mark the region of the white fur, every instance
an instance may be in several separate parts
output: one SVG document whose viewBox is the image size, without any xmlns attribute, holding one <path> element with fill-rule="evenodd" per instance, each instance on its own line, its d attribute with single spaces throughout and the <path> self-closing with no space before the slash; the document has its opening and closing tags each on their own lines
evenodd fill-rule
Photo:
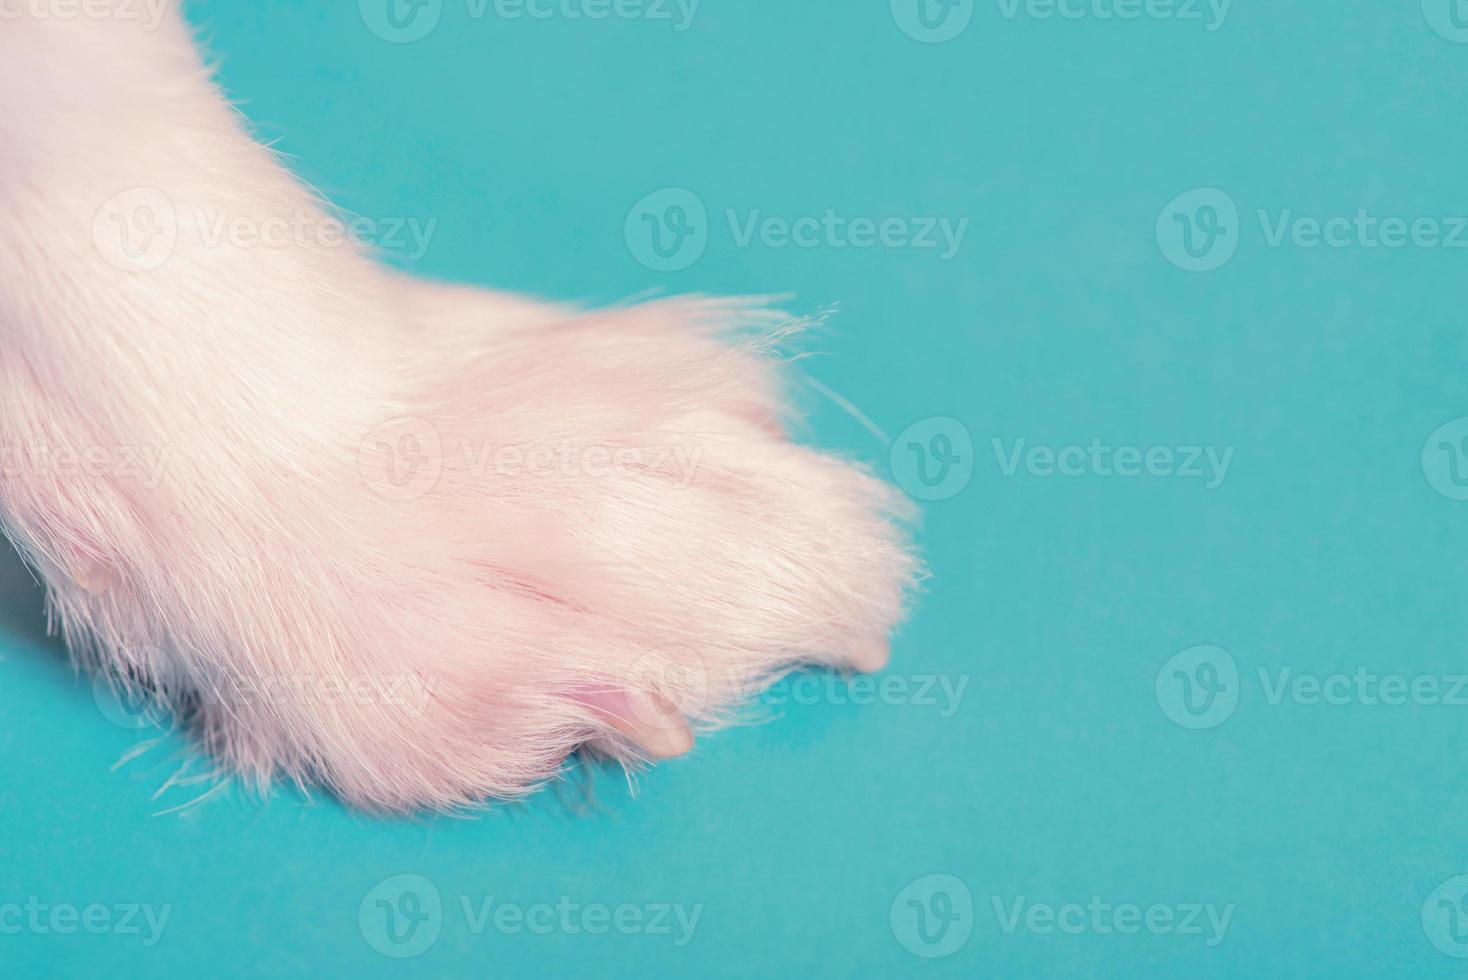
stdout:
<svg viewBox="0 0 1468 980">
<path fill-rule="evenodd" d="M 248 132 L 211 83 L 182 18 L 172 11 L 158 24 L 109 17 L 0 21 L 0 430 L 0 519 L 47 583 L 55 615 L 80 661 L 181 708 L 207 746 L 235 770 L 262 783 L 280 775 L 321 782 L 360 806 L 393 810 L 464 805 L 523 793 L 555 774 L 567 753 L 585 742 L 626 762 L 675 754 L 689 747 L 688 722 L 715 724 L 757 685 L 802 662 L 877 668 L 916 567 L 890 517 L 901 508 L 890 489 L 854 467 L 788 442 L 767 339 L 789 325 L 745 302 L 688 300 L 588 313 L 488 292 L 416 282 L 380 267 L 358 249 L 317 240 L 270 245 L 212 236 L 217 219 L 324 226 L 327 213 Z"/>
</svg>

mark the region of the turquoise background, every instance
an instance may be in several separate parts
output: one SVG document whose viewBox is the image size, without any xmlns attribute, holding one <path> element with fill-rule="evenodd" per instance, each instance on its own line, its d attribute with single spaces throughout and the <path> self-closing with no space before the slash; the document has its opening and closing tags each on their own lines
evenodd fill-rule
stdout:
<svg viewBox="0 0 1468 980">
<path fill-rule="evenodd" d="M 7 559 L 0 613 L 0 902 L 171 904 L 160 942 L 124 935 L 0 934 L 0 972 L 13 977 L 600 976 L 1447 976 L 1468 970 L 1435 889 L 1468 872 L 1468 792 L 1460 762 L 1468 709 L 1450 704 L 1272 704 L 1257 673 L 1438 676 L 1466 670 L 1468 519 L 1430 434 L 1468 412 L 1462 294 L 1468 252 L 1447 248 L 1271 247 L 1256 212 L 1442 219 L 1465 214 L 1467 54 L 1445 2 L 1234 3 L 1217 31 L 1200 20 L 1006 17 L 998 0 L 955 9 L 972 21 L 942 45 L 908 37 L 886 0 L 704 0 L 686 32 L 667 20 L 470 17 L 467 0 L 445 0 L 433 31 L 414 43 L 385 42 L 349 2 L 212 0 L 191 5 L 242 108 L 309 181 L 354 213 L 439 221 L 415 272 L 595 304 L 648 291 L 791 292 L 801 312 L 840 306 L 798 370 L 859 408 L 890 440 L 916 421 L 951 418 L 896 446 L 897 475 L 914 487 L 915 450 L 946 433 L 964 459 L 925 509 L 920 543 L 934 574 L 895 646 L 892 675 L 968 680 L 956 712 L 916 703 L 784 705 L 767 724 L 724 732 L 641 778 L 635 797 L 614 772 L 595 779 L 590 803 L 571 787 L 471 820 L 375 821 L 286 790 L 263 803 L 234 788 L 186 812 L 156 816 L 209 786 L 160 787 L 188 754 L 175 737 L 113 771 L 108 767 L 154 732 L 116 725 L 65 664 L 22 570 Z M 820 215 L 970 219 L 956 258 L 921 249 L 739 246 L 723 214 Z M 694 936 L 472 933 L 460 899 L 704 906 Z M 990 440 L 1033 445 L 1233 446 L 1227 478 L 1003 475 Z M 1094 894 L 1107 903 L 1234 905 L 1226 935 L 1004 933 L 992 902 L 1087 903 Z M 635 203 L 663 188 L 687 188 L 708 210 L 706 251 L 686 269 L 652 272 L 623 233 Z M 439 937 L 415 959 L 389 959 L 369 942 L 377 883 L 407 873 L 430 881 L 444 905 Z M 1223 648 L 1237 669 L 1235 709 L 1214 728 L 1184 728 L 1168 659 L 1201 644 Z M 1199 187 L 1220 189 L 1239 211 L 1217 245 L 1237 252 L 1211 272 L 1183 272 L 1167 230 L 1207 216 L 1168 202 Z M 888 445 L 810 385 L 807 438 L 887 468 Z M 918 933 L 918 908 L 958 916 L 931 945 Z"/>
</svg>

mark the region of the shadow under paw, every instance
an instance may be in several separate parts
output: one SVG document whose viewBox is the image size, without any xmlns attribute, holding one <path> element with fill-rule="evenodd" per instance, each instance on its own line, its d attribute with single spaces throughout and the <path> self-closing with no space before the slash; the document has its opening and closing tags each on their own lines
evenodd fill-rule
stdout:
<svg viewBox="0 0 1468 980">
<path fill-rule="evenodd" d="M 0 536 L 0 633 L 32 644 L 48 646 L 59 653 L 64 653 L 64 645 L 58 637 L 48 636 L 44 590 L 11 544 Z"/>
</svg>

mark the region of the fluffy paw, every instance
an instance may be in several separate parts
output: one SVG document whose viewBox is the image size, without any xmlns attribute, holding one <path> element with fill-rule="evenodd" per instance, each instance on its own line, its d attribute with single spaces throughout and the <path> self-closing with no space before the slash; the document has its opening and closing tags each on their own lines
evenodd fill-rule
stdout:
<svg viewBox="0 0 1468 980">
<path fill-rule="evenodd" d="M 358 467 L 392 537 L 379 546 L 402 562 L 394 580 L 436 583 L 394 602 L 407 661 L 439 690 L 428 711 L 387 744 L 353 756 L 373 763 L 376 784 L 410 781 L 400 801 L 463 802 L 483 795 L 514 796 L 554 773 L 568 752 L 583 742 L 624 760 L 668 757 L 690 748 L 693 728 L 716 725 L 763 683 L 804 662 L 857 671 L 880 669 L 914 568 L 894 524 L 898 504 L 889 488 L 848 464 L 795 445 L 782 436 L 771 360 L 756 338 L 730 344 L 720 336 L 776 323 L 755 311 L 713 302 L 671 302 L 614 312 L 568 316 L 493 337 L 483 354 L 404 396 L 413 413 L 380 426 L 364 443 Z M 403 735 L 437 750 L 410 761 L 399 744 Z"/>
<path fill-rule="evenodd" d="M 783 434 L 769 342 L 779 321 L 750 308 L 711 301 L 672 301 L 609 312 L 572 314 L 544 307 L 538 320 L 455 337 L 451 355 L 430 344 L 405 385 L 334 445 L 319 445 L 315 467 L 264 475 L 256 491 L 230 499 L 228 485 L 198 469 L 170 486 L 209 502 L 203 517 L 175 499 L 150 541 L 151 556 L 133 553 L 106 567 L 80 561 L 56 602 L 82 644 L 93 637 L 183 709 L 213 752 L 262 783 L 280 775 L 326 785 L 357 806 L 389 810 L 458 806 L 523 794 L 558 773 L 568 753 L 583 745 L 629 764 L 687 752 L 695 731 L 716 726 L 762 685 L 802 663 L 864 672 L 881 668 L 915 568 L 899 530 L 901 505 L 890 488 L 852 465 L 792 443 Z M 245 445 L 231 448 L 243 471 L 264 466 Z M 490 312 L 498 297 L 462 295 Z"/>
<path fill-rule="evenodd" d="M 0 447 L 39 447 L 40 466 L 0 467 L 0 520 L 47 582 L 55 616 L 82 663 L 158 693 L 234 771 L 264 783 L 281 776 L 325 784 L 354 804 L 385 810 L 449 807 L 520 795 L 557 774 L 567 754 L 583 744 L 630 763 L 685 752 L 696 729 L 719 724 L 761 683 L 805 662 L 866 671 L 880 666 L 914 572 L 892 490 L 859 469 L 785 439 L 769 341 L 781 321 L 742 304 L 682 300 L 587 314 L 475 290 L 419 284 L 389 273 L 352 249 L 315 240 L 264 248 L 252 235 L 209 240 L 204 227 L 318 227 L 325 215 L 212 88 L 179 16 L 152 32 L 98 19 L 30 21 L 1 50 L 20 65 L 0 168 L 0 323 Z M 145 224 L 165 223 L 166 254 L 140 266 L 107 242 L 134 191 L 150 201 Z M 138 449 L 153 465 L 140 475 L 107 462 Z M 78 473 L 55 468 L 59 454 L 88 461 Z"/>
</svg>

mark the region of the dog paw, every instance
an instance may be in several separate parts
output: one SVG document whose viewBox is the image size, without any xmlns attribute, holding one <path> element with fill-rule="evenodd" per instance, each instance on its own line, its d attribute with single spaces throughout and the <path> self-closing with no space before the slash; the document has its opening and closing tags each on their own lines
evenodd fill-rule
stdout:
<svg viewBox="0 0 1468 980">
<path fill-rule="evenodd" d="M 354 805 L 390 811 L 464 806 L 523 795 L 556 775 L 580 746 L 630 765 L 688 752 L 696 733 L 724 724 L 765 684 L 802 664 L 866 672 L 881 669 L 916 568 L 900 529 L 905 507 L 890 487 L 857 467 L 787 439 L 771 341 L 780 321 L 749 307 L 710 301 L 670 302 L 580 315 L 543 307 L 540 319 L 482 331 L 456 324 L 453 344 L 430 343 L 432 323 L 414 329 L 425 353 L 404 352 L 414 370 L 370 412 L 316 444 L 314 460 L 272 470 L 246 442 L 228 447 L 234 469 L 207 469 L 198 450 L 179 453 L 167 503 L 148 497 L 148 530 L 111 545 L 115 566 L 83 561 L 55 601 L 79 644 L 158 687 L 229 766 L 263 784 L 279 777 L 326 785 Z M 243 417 L 225 427 L 268 443 L 278 435 Z M 313 392 L 281 386 L 281 398 L 298 399 L 304 417 Z M 498 298 L 475 297 L 490 314 Z"/>
</svg>

